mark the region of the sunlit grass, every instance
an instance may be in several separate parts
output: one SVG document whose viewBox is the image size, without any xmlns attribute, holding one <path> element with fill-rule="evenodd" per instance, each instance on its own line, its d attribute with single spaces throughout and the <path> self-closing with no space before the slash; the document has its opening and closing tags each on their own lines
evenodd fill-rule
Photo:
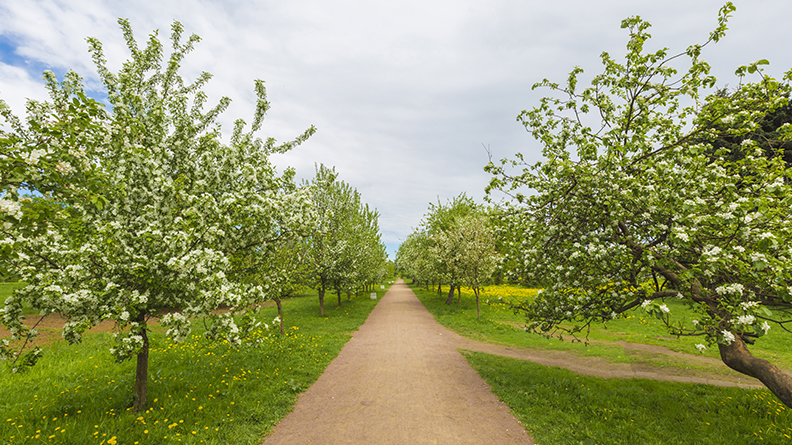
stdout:
<svg viewBox="0 0 792 445">
<path fill-rule="evenodd" d="M 542 445 L 581 444 L 773 444 L 792 444 L 792 413 L 766 390 L 751 390 L 638 379 L 610 379 L 580 375 L 564 369 L 548 367 L 524 361 L 474 352 L 465 354 L 469 362 L 488 383 L 499 398 L 508 405 L 537 443 Z"/>
<path fill-rule="evenodd" d="M 160 443 L 257 443 L 293 406 L 296 396 L 315 381 L 357 328 L 363 323 L 377 302 L 366 295 L 347 301 L 345 295 L 340 308 L 335 301 L 325 301 L 325 317 L 318 316 L 318 300 L 314 295 L 284 300 L 286 335 L 281 336 L 275 328 L 257 330 L 255 335 L 260 341 L 258 346 L 244 346 L 238 350 L 225 343 L 207 341 L 197 332 L 183 343 L 174 343 L 157 332 L 152 332 L 148 388 L 148 410 L 139 414 L 132 410 L 134 360 L 116 365 L 107 351 L 111 340 L 108 334 L 91 334 L 81 345 L 67 346 L 62 340 L 46 347 L 44 358 L 26 374 L 11 374 L 5 369 L 0 374 L 0 437 L 7 443 L 141 444 Z M 259 318 L 269 324 L 277 314 L 275 307 L 264 307 Z M 378 298 L 385 292 L 377 287 Z"/>
</svg>

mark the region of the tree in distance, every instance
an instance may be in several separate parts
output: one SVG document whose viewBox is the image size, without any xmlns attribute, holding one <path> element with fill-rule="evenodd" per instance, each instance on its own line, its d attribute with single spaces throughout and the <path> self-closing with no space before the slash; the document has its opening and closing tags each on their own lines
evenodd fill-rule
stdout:
<svg viewBox="0 0 792 445">
<path fill-rule="evenodd" d="M 442 282 L 449 282 L 449 293 L 445 304 L 452 304 L 455 290 L 459 293 L 458 303 L 461 307 L 461 286 L 466 285 L 472 289 L 476 298 L 477 312 L 480 318 L 480 289 L 491 276 L 501 259 L 496 250 L 496 244 L 489 217 L 484 208 L 477 204 L 463 193 L 448 201 L 447 205 L 430 203 L 428 212 L 418 229 L 414 230 L 398 248 L 396 264 L 401 273 L 412 278 L 418 282 L 424 281 L 428 289 L 429 282 L 437 281 L 439 294 Z"/>
</svg>

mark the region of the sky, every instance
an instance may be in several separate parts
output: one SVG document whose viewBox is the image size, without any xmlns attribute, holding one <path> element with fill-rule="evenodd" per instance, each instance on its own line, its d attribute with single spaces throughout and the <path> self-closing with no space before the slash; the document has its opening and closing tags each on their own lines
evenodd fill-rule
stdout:
<svg viewBox="0 0 792 445">
<path fill-rule="evenodd" d="M 313 0 L 139 1 L 89 0 L 0 0 L 0 95 L 18 115 L 23 115 L 25 99 L 46 99 L 41 73 L 51 69 L 60 78 L 70 69 L 82 76 L 92 96 L 102 98 L 102 89 L 85 40 L 89 35 L 102 41 L 110 70 L 117 70 L 129 55 L 116 19 L 128 18 L 140 46 L 155 29 L 166 45 L 174 19 L 185 25 L 185 36 L 194 33 L 203 39 L 183 63 L 182 75 L 190 81 L 206 70 L 215 76 L 205 89 L 212 103 L 226 95 L 234 101 L 220 120 L 227 135 L 235 118 L 251 120 L 255 104 L 254 79 L 264 79 L 272 108 L 259 135 L 287 142 L 314 124 L 318 132 L 295 150 L 271 159 L 279 168 L 294 167 L 300 179 L 311 179 L 317 163 L 335 167 L 341 179 L 357 189 L 365 202 L 379 211 L 382 237 L 392 259 L 399 244 L 421 221 L 431 201 L 444 203 L 463 192 L 482 203 L 489 176 L 482 170 L 488 161 L 487 146 L 496 160 L 522 153 L 529 164 L 541 160 L 541 145 L 515 120 L 520 111 L 536 106 L 549 91 L 530 87 L 545 78 L 562 83 L 573 66 L 583 67 L 582 83 L 601 71 L 600 55 L 604 50 L 617 58 L 624 53 L 628 34 L 619 26 L 622 19 L 637 14 L 652 24 L 649 49 L 669 48 L 673 53 L 682 52 L 691 44 L 704 42 L 717 23 L 717 13 L 724 0 L 552 0 L 407 0 L 393 1 Z M 769 59 L 768 73 L 779 77 L 792 67 L 788 26 L 792 3 L 788 0 L 737 0 L 726 37 L 703 51 L 722 87 L 736 84 L 735 68 L 759 59 Z"/>
</svg>

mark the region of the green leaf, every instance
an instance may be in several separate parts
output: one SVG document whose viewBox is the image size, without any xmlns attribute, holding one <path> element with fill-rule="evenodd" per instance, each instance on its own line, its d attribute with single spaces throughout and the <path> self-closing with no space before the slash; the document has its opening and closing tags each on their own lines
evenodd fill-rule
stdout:
<svg viewBox="0 0 792 445">
<path fill-rule="evenodd" d="M 759 309 L 758 307 L 757 312 L 761 315 L 765 317 L 772 317 L 772 312 L 765 306 L 759 306 Z"/>
</svg>

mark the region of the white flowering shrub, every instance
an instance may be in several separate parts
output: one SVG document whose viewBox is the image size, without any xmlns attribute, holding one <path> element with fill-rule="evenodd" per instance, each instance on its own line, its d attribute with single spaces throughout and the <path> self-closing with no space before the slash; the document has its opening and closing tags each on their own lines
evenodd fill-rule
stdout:
<svg viewBox="0 0 792 445">
<path fill-rule="evenodd" d="M 672 334 L 704 337 L 699 349 L 716 343 L 726 365 L 761 380 L 786 404 L 792 406 L 792 379 L 773 365 L 752 356 L 746 347 L 771 330 L 771 326 L 791 322 L 792 285 L 792 171 L 783 159 L 783 150 L 761 149 L 747 137 L 767 115 L 789 105 L 791 71 L 780 82 L 762 73 L 762 60 L 737 70 L 741 83 L 731 94 L 705 94 L 716 85 L 708 64 L 699 58 L 703 45 L 692 45 L 684 54 L 673 56 L 665 49 L 650 53 L 644 52 L 649 24 L 634 16 L 621 23 L 631 33 L 623 65 L 603 52 L 604 73 L 594 76 L 589 87 L 579 89 L 580 67 L 572 71 L 564 87 L 546 80 L 536 85 L 556 92 L 560 97 L 545 97 L 537 108 L 523 112 L 519 119 L 544 146 L 542 162 L 527 166 L 520 157 L 486 167 L 494 175 L 489 190 L 500 189 L 514 197 L 506 216 L 515 239 L 523 240 L 510 249 L 508 264 L 515 264 L 515 273 L 545 287 L 544 293 L 521 306 L 533 330 L 547 335 L 585 330 L 593 323 L 605 322 L 637 306 L 664 321 Z M 676 319 L 664 301 L 680 298 L 699 310 L 700 316 L 692 325 Z M 719 24 L 707 43 L 718 41 L 725 32 L 727 17 L 734 8 L 729 2 L 721 11 Z M 741 150 L 738 156 L 713 142 L 725 136 L 745 139 L 730 150 Z M 686 56 L 691 67 L 680 76 L 669 62 Z M 790 134 L 778 130 L 774 141 L 783 142 Z M 758 75 L 757 82 L 745 82 L 748 74 Z"/>
<path fill-rule="evenodd" d="M 207 96 L 200 89 L 211 77 L 205 72 L 192 84 L 185 84 L 178 72 L 180 62 L 198 40 L 195 34 L 182 43 L 182 25 L 174 22 L 172 37 L 173 51 L 163 67 L 163 47 L 154 33 L 145 48 L 139 49 L 127 21 L 119 20 L 132 57 L 117 74 L 106 68 L 101 43 L 89 38 L 90 49 L 112 106 L 102 123 L 105 133 L 98 149 L 102 155 L 95 161 L 108 185 L 102 192 L 104 206 L 66 206 L 72 216 L 66 224 L 49 224 L 45 233 L 31 233 L 14 220 L 5 233 L 15 246 L 8 259 L 27 286 L 6 302 L 2 321 L 14 332 L 25 330 L 17 313 L 25 302 L 45 313 L 59 313 L 68 318 L 63 334 L 68 341 L 77 342 L 84 331 L 106 318 L 116 321 L 116 341 L 111 353 L 119 360 L 138 356 L 138 383 L 144 382 L 148 351 L 147 325 L 157 316 L 172 338 L 180 340 L 189 335 L 192 318 L 207 318 L 208 336 L 238 344 L 245 335 L 230 314 L 212 315 L 217 308 L 226 308 L 232 313 L 248 310 L 268 297 L 264 284 L 238 279 L 249 269 L 264 261 L 267 243 L 311 227 L 312 205 L 309 192 L 295 187 L 292 170 L 279 175 L 267 159 L 271 153 L 283 152 L 304 141 L 314 131 L 313 127 L 293 141 L 277 146 L 274 140 L 254 137 L 268 108 L 263 81 L 254 84 L 259 101 L 250 131 L 245 131 L 245 123 L 238 119 L 228 145 L 222 142 L 216 118 L 230 103 L 225 97 L 211 110 L 202 109 Z M 136 401 L 136 409 L 145 408 L 145 388 Z"/>
</svg>

